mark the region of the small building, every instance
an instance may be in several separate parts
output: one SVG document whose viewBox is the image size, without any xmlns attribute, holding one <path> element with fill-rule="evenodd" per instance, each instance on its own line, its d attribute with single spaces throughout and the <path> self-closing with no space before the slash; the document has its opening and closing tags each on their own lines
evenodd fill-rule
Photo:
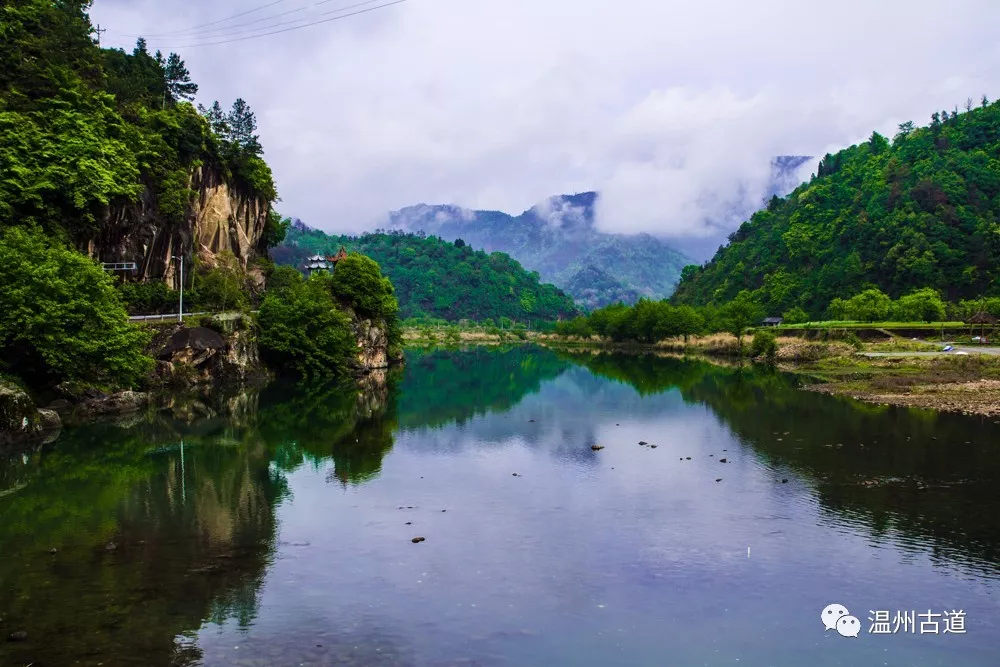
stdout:
<svg viewBox="0 0 1000 667">
<path fill-rule="evenodd" d="M 330 270 L 330 262 L 324 257 L 320 255 L 314 255 L 306 259 L 304 267 L 310 275 L 317 270 Z"/>
<path fill-rule="evenodd" d="M 976 325 L 996 325 L 1000 320 L 996 317 L 984 311 L 980 311 L 980 312 L 967 319 L 965 324 Z"/>
<path fill-rule="evenodd" d="M 766 327 L 775 327 L 783 323 L 783 317 L 767 317 L 762 321 L 762 325 Z"/>
<path fill-rule="evenodd" d="M 335 266 L 339 261 L 348 257 L 348 254 L 345 248 L 342 245 L 339 250 L 335 255 L 331 257 L 327 257 L 326 259 L 331 265 Z"/>
</svg>

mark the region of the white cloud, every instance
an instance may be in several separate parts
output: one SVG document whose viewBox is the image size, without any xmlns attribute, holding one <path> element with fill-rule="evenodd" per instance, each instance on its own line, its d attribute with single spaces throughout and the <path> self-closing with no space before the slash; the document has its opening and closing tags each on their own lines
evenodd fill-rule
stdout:
<svg viewBox="0 0 1000 667">
<path fill-rule="evenodd" d="M 957 0 L 948 5 L 921 0 L 846 0 L 824 3 L 785 0 L 673 2 L 661 0 L 411 0 L 404 4 L 316 27 L 255 40 L 205 48 L 179 48 L 207 100 L 245 97 L 258 113 L 261 137 L 278 181 L 282 211 L 329 230 L 359 230 L 391 210 L 423 201 L 519 212 L 556 193 L 601 190 L 598 224 L 605 228 L 692 237 L 721 235 L 740 221 L 725 220 L 725 213 L 760 201 L 775 154 L 820 154 L 866 138 L 875 127 L 888 135 L 905 119 L 923 123 L 933 110 L 961 105 L 967 96 L 1000 95 L 1000 15 L 993 0 Z M 205 23 L 254 6 L 233 0 L 212 3 L 209 14 L 194 0 L 159 3 L 152 0 L 97 0 L 92 16 L 105 27 L 125 33 L 155 33 Z M 198 39 L 149 37 L 151 48 L 181 47 Z M 288 0 L 249 19 L 303 7 L 316 1 Z M 104 39 L 126 45 L 131 39 L 108 32 Z"/>
</svg>

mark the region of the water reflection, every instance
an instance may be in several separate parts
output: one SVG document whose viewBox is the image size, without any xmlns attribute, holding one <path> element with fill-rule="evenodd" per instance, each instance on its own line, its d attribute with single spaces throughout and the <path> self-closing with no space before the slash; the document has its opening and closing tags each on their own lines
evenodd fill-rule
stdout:
<svg viewBox="0 0 1000 667">
<path fill-rule="evenodd" d="M 994 578 L 1000 570 L 1000 535 L 993 517 L 1000 506 L 998 426 L 986 420 L 870 406 L 799 390 L 796 379 L 760 368 L 722 368 L 684 359 L 514 349 L 412 352 L 405 373 L 376 378 L 365 387 L 272 385 L 258 392 L 178 397 L 163 409 L 122 422 L 68 429 L 56 443 L 0 454 L 0 637 L 26 629 L 27 642 L 0 642 L 0 663 L 190 665 L 320 664 L 415 665 L 458 657 L 509 664 L 595 664 L 605 648 L 580 639 L 573 661 L 562 650 L 580 628 L 560 626 L 566 600 L 575 611 L 618 596 L 641 616 L 616 618 L 615 623 L 641 629 L 667 613 L 660 605 L 711 597 L 719 580 L 738 586 L 732 559 L 714 561 L 697 550 L 717 547 L 743 512 L 748 524 L 817 520 L 827 529 L 866 535 L 872 543 L 928 555 L 942 569 Z M 720 486 L 701 487 L 638 448 L 639 438 L 695 452 L 734 459 L 723 477 L 748 480 L 717 506 Z M 452 517 L 453 542 L 436 535 L 438 551 L 399 552 L 412 534 L 403 519 L 440 531 Z M 549 475 L 519 496 L 501 496 L 515 464 L 526 474 Z M 500 611 L 484 616 L 466 606 L 472 591 Z M 780 566 L 790 582 L 811 575 L 793 562 Z M 564 546 L 583 543 L 591 551 L 577 564 Z M 442 579 L 433 593 L 420 588 L 429 571 Z M 692 660 L 704 658 L 694 643 L 676 649 Z M 487 509 L 490 514 L 462 515 L 463 504 Z M 622 478 L 609 461 L 635 469 Z M 601 454 L 589 449 L 597 441 L 613 445 Z M 533 634 L 545 625 L 552 645 Z M 528 601 L 531 611 L 508 612 Z M 438 481 L 421 482 L 435 470 Z M 620 664 L 641 664 L 633 655 Z"/>
</svg>

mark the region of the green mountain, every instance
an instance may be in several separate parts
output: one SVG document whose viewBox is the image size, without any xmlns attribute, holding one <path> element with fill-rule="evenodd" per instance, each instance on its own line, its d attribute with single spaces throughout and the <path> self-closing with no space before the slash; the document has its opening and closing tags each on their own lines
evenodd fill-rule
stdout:
<svg viewBox="0 0 1000 667">
<path fill-rule="evenodd" d="M 529 269 L 538 272 L 542 279 L 565 289 L 582 307 L 595 308 L 624 299 L 632 304 L 641 296 L 664 298 L 671 294 L 688 259 L 661 240 L 648 234 L 616 234 L 601 232 L 594 226 L 594 212 L 598 195 L 594 191 L 572 195 L 556 196 L 516 216 L 497 211 L 473 211 L 446 205 L 420 205 L 408 207 L 390 214 L 389 228 L 414 233 L 423 232 L 453 241 L 458 239 L 489 252 L 499 251 L 509 254 Z"/>
<path fill-rule="evenodd" d="M 506 317 L 517 322 L 540 322 L 575 316 L 579 312 L 572 299 L 553 285 L 541 283 L 537 273 L 527 271 L 507 254 L 474 250 L 462 241 L 448 242 L 436 237 L 398 232 L 365 234 L 358 237 L 328 235 L 296 221 L 288 230 L 283 243 L 270 251 L 275 263 L 302 267 L 307 257 L 315 254 L 332 255 L 341 247 L 367 255 L 376 261 L 395 286 L 402 318 L 431 317 L 455 321 L 462 319 L 482 320 Z"/>
<path fill-rule="evenodd" d="M 849 296 L 875 286 L 894 298 L 925 286 L 939 290 L 950 301 L 1000 293 L 1000 103 L 984 100 L 979 108 L 933 114 L 929 127 L 916 128 L 905 122 L 891 141 L 875 132 L 867 142 L 824 157 L 815 176 L 783 199 L 775 198 L 730 236 L 730 243 L 703 266 L 686 266 L 674 298 L 677 302 L 695 304 L 721 303 L 733 298 L 740 290 L 751 290 L 772 315 L 798 305 L 814 316 L 822 313 L 833 298 Z"/>
</svg>

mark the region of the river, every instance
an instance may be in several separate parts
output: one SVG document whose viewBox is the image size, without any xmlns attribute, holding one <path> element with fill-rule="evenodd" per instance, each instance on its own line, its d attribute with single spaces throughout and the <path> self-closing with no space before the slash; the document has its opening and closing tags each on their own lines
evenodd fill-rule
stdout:
<svg viewBox="0 0 1000 667">
<path fill-rule="evenodd" d="M 1000 426 L 992 420 L 868 405 L 800 390 L 797 379 L 760 368 L 723 368 L 688 360 L 515 348 L 408 351 L 406 369 L 380 390 L 275 384 L 256 392 L 179 400 L 169 409 L 65 430 L 54 443 L 0 453 L 0 664 L 25 666 L 504 665 L 519 667 L 566 665 L 816 667 L 833 666 L 996 667 L 1000 646 Z M 858 620 L 857 638 L 824 627 L 821 611 L 836 602 Z"/>
</svg>

